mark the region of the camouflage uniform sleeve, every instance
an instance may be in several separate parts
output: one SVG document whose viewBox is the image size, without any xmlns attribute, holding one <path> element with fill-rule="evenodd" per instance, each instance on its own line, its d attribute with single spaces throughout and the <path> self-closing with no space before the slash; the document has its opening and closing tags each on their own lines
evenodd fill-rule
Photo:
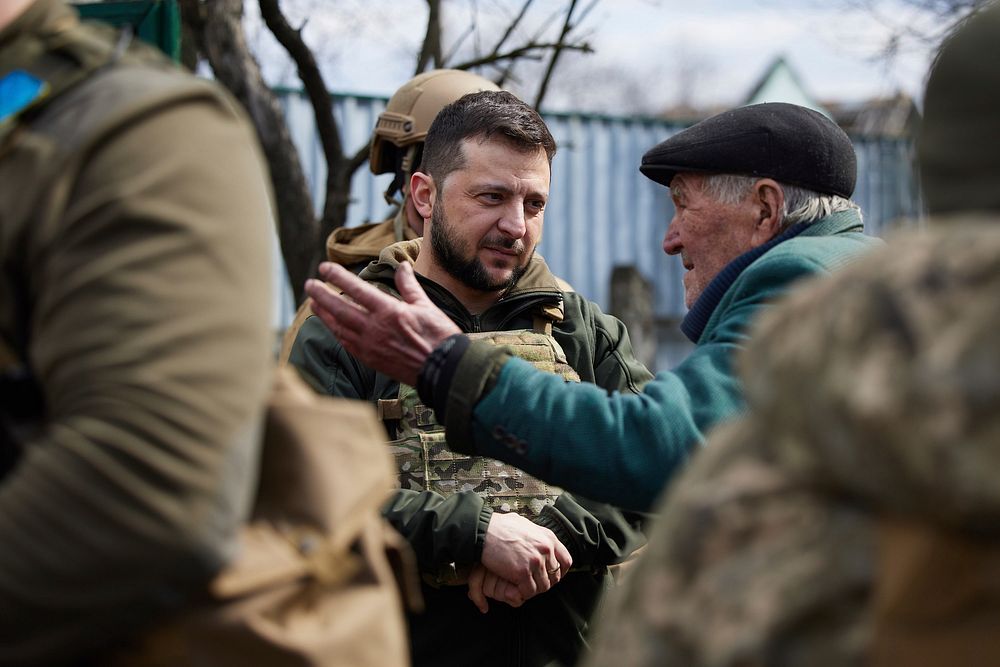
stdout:
<svg viewBox="0 0 1000 667">
<path fill-rule="evenodd" d="M 0 488 L 0 660 L 20 664 L 41 656 L 72 655 L 95 643 L 111 641 L 158 611 L 178 603 L 187 590 L 206 580 L 232 556 L 236 528 L 248 509 L 258 451 L 257 432 L 270 379 L 270 240 L 273 234 L 267 181 L 252 133 L 221 99 L 203 95 L 150 109 L 106 132 L 84 161 L 63 167 L 69 195 L 65 207 L 48 219 L 55 228 L 32 228 L 27 266 L 31 267 L 30 364 L 46 398 L 45 429 L 25 444 L 25 454 Z"/>
</svg>

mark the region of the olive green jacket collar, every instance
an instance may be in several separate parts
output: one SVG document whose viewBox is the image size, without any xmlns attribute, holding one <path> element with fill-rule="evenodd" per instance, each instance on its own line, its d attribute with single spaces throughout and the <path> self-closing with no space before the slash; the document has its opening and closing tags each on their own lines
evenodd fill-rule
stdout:
<svg viewBox="0 0 1000 667">
<path fill-rule="evenodd" d="M 527 269 L 515 285 L 482 315 L 486 316 L 493 311 L 505 311 L 529 303 L 540 310 L 541 314 L 554 322 L 562 321 L 564 317 L 562 290 L 543 258 L 536 252 L 529 262 Z M 395 293 L 394 278 L 397 267 L 404 261 L 413 263 L 419 253 L 423 238 L 393 244 L 383 249 L 377 262 L 372 263 L 359 274 L 361 278 L 378 284 L 389 291 Z M 419 280 L 432 299 L 453 317 L 467 313 L 467 309 L 441 285 L 427 278 L 418 275 Z"/>
</svg>

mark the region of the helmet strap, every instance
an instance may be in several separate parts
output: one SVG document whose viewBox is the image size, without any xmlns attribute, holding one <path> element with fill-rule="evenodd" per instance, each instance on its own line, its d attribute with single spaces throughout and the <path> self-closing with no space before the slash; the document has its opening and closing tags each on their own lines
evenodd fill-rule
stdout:
<svg viewBox="0 0 1000 667">
<path fill-rule="evenodd" d="M 401 193 L 406 180 L 412 172 L 415 161 L 419 158 L 422 144 L 418 143 L 410 146 L 398 153 L 399 156 L 394 174 L 394 178 L 384 193 L 384 198 L 388 204 L 402 206 L 406 197 L 396 197 L 396 193 Z"/>
<path fill-rule="evenodd" d="M 401 193 L 401 188 L 404 177 L 401 171 L 396 171 L 393 179 L 389 186 L 383 193 L 384 198 L 387 204 L 392 205 L 397 205 L 401 206 L 403 202 L 403 197 L 396 195 Z"/>
</svg>

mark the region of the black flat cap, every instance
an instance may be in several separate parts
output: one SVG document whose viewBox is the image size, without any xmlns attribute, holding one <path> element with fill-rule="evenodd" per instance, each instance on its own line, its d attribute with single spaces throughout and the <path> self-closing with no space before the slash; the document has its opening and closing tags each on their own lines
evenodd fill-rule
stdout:
<svg viewBox="0 0 1000 667">
<path fill-rule="evenodd" d="M 786 103 L 765 103 L 736 108 L 706 119 L 680 132 L 650 149 L 643 156 L 640 171 L 650 179 L 667 186 L 678 172 L 696 172 L 738 174 L 771 178 L 787 184 L 803 187 L 820 193 L 837 195 L 848 198 L 853 194 L 856 178 L 856 158 L 851 141 L 840 127 L 823 115 L 811 109 Z"/>
</svg>

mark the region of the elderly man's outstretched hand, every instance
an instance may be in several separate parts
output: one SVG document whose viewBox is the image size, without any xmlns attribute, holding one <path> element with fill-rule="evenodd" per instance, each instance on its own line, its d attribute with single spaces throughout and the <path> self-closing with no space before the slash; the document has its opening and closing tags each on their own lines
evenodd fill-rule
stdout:
<svg viewBox="0 0 1000 667">
<path fill-rule="evenodd" d="M 415 386 L 420 369 L 433 349 L 450 336 L 461 331 L 455 323 L 429 300 L 417 280 L 409 263 L 401 263 L 395 274 L 395 281 L 401 300 L 384 293 L 337 264 L 325 262 L 319 266 L 319 275 L 345 294 L 347 298 L 319 280 L 307 280 L 306 292 L 313 300 L 313 310 L 350 353 L 364 364 L 401 382 Z"/>
</svg>

